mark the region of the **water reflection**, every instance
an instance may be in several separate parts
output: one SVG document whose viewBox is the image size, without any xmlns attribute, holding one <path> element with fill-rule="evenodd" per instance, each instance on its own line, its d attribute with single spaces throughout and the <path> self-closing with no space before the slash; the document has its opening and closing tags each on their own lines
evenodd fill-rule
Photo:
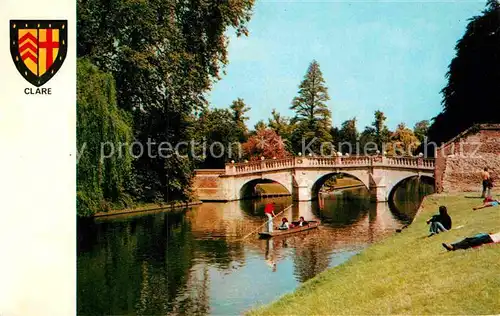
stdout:
<svg viewBox="0 0 500 316">
<path fill-rule="evenodd" d="M 132 314 L 155 315 L 164 314 L 175 315 L 179 314 L 202 315 L 207 314 L 228 315 L 239 314 L 258 304 L 265 304 L 290 291 L 327 268 L 344 262 L 374 241 L 383 238 L 405 223 L 405 218 L 411 218 L 423 192 L 418 191 L 414 197 L 406 196 L 406 202 L 396 201 L 395 205 L 405 205 L 394 213 L 386 203 L 370 203 L 368 193 L 356 189 L 323 196 L 318 202 L 304 202 L 296 203 L 281 215 L 295 220 L 302 215 L 308 220 L 319 219 L 324 223 L 320 228 L 297 234 L 264 240 L 258 239 L 255 234 L 242 241 L 243 236 L 261 227 L 265 219 L 263 211 L 265 203 L 275 200 L 278 211 L 292 204 L 291 198 L 250 200 L 227 203 L 207 203 L 186 211 L 106 218 L 90 223 L 79 222 L 78 229 L 78 314 L 84 315 L 101 314 Z"/>
</svg>

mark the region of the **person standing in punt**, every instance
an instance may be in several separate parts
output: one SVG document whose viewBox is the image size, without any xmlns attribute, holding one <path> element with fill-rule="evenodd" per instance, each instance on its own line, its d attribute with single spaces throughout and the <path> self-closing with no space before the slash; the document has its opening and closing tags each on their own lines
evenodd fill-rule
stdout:
<svg viewBox="0 0 500 316">
<path fill-rule="evenodd" d="M 269 203 L 265 205 L 264 209 L 264 213 L 265 213 L 268 219 L 267 226 L 267 232 L 272 233 L 273 231 L 273 218 L 277 215 L 274 213 L 275 207 L 275 202 L 271 203 Z"/>
</svg>

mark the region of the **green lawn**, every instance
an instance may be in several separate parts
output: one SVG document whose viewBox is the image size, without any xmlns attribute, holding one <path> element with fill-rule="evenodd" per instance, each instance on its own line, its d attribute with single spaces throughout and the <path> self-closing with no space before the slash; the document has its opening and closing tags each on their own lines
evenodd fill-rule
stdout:
<svg viewBox="0 0 500 316">
<path fill-rule="evenodd" d="M 287 295 L 270 305 L 251 311 L 249 315 L 267 315 L 288 314 L 303 315 L 366 314 L 500 314 L 500 244 L 483 245 L 481 248 L 448 252 L 440 245 L 444 242 L 449 243 L 480 232 L 500 232 L 500 207 L 495 207 L 472 211 L 472 207 L 482 203 L 481 199 L 471 198 L 475 193 L 465 193 L 458 195 L 429 195 L 422 204 L 420 212 L 410 227 L 370 247 L 344 264 L 326 271 L 305 283 L 295 292 Z M 452 218 L 454 227 L 451 231 L 428 238 L 428 227 L 425 221 L 438 210 L 439 205 L 446 205 Z"/>
</svg>

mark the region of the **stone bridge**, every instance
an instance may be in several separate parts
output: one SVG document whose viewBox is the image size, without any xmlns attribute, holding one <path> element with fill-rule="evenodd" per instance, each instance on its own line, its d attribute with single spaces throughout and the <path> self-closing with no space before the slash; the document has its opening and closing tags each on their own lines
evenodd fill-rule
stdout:
<svg viewBox="0 0 500 316">
<path fill-rule="evenodd" d="M 242 163 L 229 163 L 225 165 L 225 169 L 200 169 L 196 170 L 193 187 L 199 199 L 203 201 L 228 201 L 239 200 L 245 197 L 245 191 L 259 183 L 272 181 L 280 184 L 288 190 L 295 201 L 307 201 L 315 199 L 325 181 L 333 175 L 341 173 L 355 177 L 363 183 L 370 192 L 373 200 L 382 202 L 388 200 L 394 188 L 402 181 L 408 178 L 424 176 L 434 178 L 434 160 L 417 157 L 391 157 L 378 155 L 380 156 L 348 156 L 326 157 L 296 157 L 281 159 L 273 159 Z"/>
</svg>

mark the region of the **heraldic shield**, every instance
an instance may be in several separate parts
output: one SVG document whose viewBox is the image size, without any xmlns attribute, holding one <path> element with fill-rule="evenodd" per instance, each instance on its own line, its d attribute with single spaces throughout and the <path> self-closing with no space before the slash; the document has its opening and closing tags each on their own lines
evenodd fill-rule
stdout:
<svg viewBox="0 0 500 316">
<path fill-rule="evenodd" d="M 50 80 L 57 72 L 61 67 L 67 55 L 67 20 L 10 20 L 10 37 L 11 55 L 18 70 L 25 79 L 36 87 L 40 87 Z"/>
</svg>

